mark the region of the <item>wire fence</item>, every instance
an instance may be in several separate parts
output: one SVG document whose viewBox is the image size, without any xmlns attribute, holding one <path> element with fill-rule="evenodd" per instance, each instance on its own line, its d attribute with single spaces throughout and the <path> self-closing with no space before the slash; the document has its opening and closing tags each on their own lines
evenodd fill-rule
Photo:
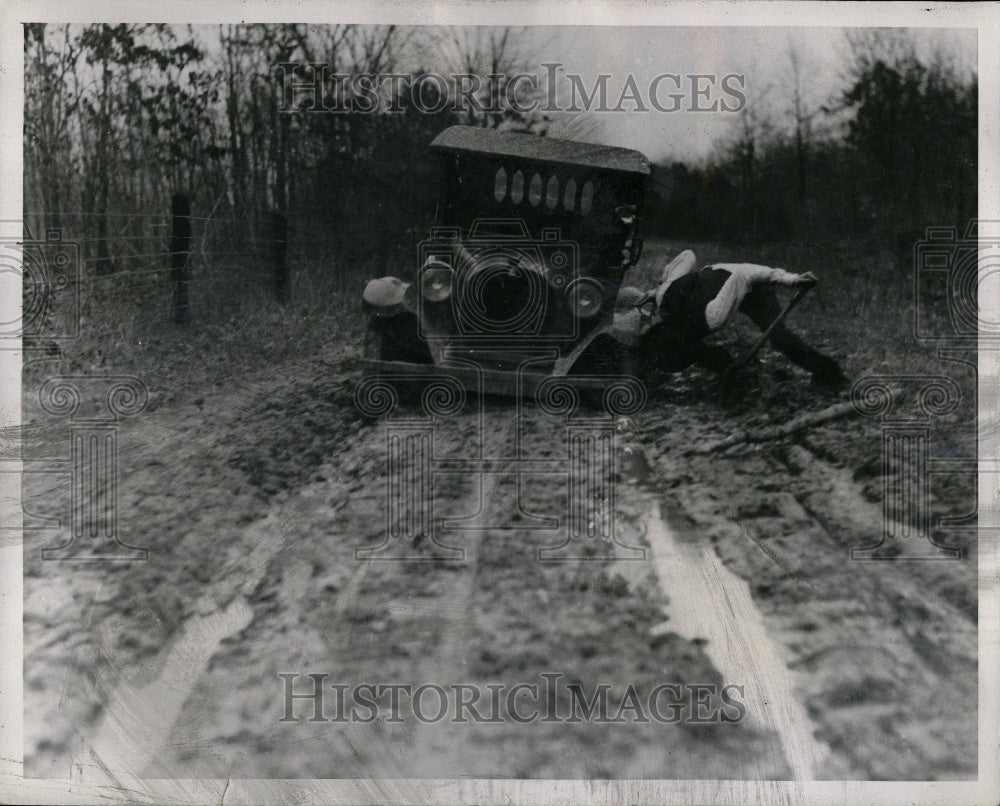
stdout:
<svg viewBox="0 0 1000 806">
<path fill-rule="evenodd" d="M 311 321 L 360 307 L 360 291 L 365 280 L 380 273 L 398 273 L 385 262 L 345 259 L 344 233 L 317 218 L 296 214 L 291 220 L 273 211 L 250 210 L 243 212 L 217 210 L 210 216 L 193 209 L 189 215 L 171 215 L 169 202 L 163 214 L 61 210 L 56 214 L 26 209 L 23 236 L 0 239 L 0 269 L 22 271 L 23 311 L 19 334 L 12 326 L 4 336 L 22 335 L 24 350 L 97 355 L 159 338 L 195 338 L 209 327 L 252 333 L 265 319 L 271 331 L 299 339 Z"/>
<path fill-rule="evenodd" d="M 234 282 L 266 285 L 285 275 L 282 260 L 328 274 L 334 285 L 344 286 L 343 267 L 335 260 L 344 236 L 316 222 L 283 220 L 282 235 L 276 236 L 266 216 L 236 215 L 207 216 L 185 215 L 191 231 L 189 248 L 185 250 L 192 283 L 224 284 Z M 96 284 L 168 274 L 177 269 L 172 264 L 178 253 L 171 243 L 177 225 L 168 213 L 155 216 L 139 213 L 99 213 L 91 211 L 60 211 L 58 216 L 46 216 L 44 211 L 26 211 L 25 215 L 37 220 L 55 221 L 61 244 L 77 248 L 73 263 L 80 269 L 69 279 L 85 284 Z M 99 219 L 129 222 L 119 229 L 145 229 L 143 235 L 127 232 L 93 236 L 94 221 Z M 26 233 L 24 239 L 26 245 L 40 244 L 44 240 Z M 168 284 L 178 280 L 165 277 L 156 284 Z M 44 233 L 52 228 L 46 227 L 38 230 Z"/>
</svg>

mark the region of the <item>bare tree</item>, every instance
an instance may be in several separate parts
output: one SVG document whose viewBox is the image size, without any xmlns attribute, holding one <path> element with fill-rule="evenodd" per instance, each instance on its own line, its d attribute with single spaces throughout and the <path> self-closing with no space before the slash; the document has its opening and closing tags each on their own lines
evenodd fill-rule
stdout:
<svg viewBox="0 0 1000 806">
<path fill-rule="evenodd" d="M 753 238 L 758 238 L 761 232 L 761 209 L 759 188 L 760 164 L 765 153 L 777 140 L 775 122 L 777 115 L 769 100 L 774 84 L 767 84 L 747 92 L 747 103 L 735 116 L 733 127 L 721 150 L 723 161 L 734 167 L 739 181 L 741 204 L 749 221 L 748 228 Z"/>
<path fill-rule="evenodd" d="M 787 78 L 790 89 L 789 112 L 792 119 L 794 143 L 796 158 L 796 192 L 800 202 L 805 200 L 807 193 L 807 180 L 809 156 L 812 138 L 812 121 L 820 111 L 820 107 L 809 100 L 807 87 L 813 76 L 813 71 L 799 47 L 789 40 L 787 52 Z"/>
<path fill-rule="evenodd" d="M 526 45 L 527 29 L 510 27 L 450 27 L 433 36 L 433 43 L 443 55 L 446 67 L 454 74 L 468 76 L 465 86 L 452 88 L 456 96 L 467 93 L 478 102 L 478 109 L 472 104 L 466 105 L 460 117 L 460 122 L 487 128 L 504 128 L 531 131 L 541 119 L 541 115 L 524 111 L 539 95 L 539 90 L 528 81 L 517 79 L 519 75 L 536 75 L 537 66 L 533 63 Z"/>
</svg>

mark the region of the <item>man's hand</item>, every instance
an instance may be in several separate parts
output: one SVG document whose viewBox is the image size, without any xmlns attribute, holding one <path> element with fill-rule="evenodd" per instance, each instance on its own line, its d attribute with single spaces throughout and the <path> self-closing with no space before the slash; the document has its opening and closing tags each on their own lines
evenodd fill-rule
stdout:
<svg viewBox="0 0 1000 806">
<path fill-rule="evenodd" d="M 810 270 L 796 277 L 795 285 L 811 287 L 818 284 L 818 279 Z"/>
</svg>

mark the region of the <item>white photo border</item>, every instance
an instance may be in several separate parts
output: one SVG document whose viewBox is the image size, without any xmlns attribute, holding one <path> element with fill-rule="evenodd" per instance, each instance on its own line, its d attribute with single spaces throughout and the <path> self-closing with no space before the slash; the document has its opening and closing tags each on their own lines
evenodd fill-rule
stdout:
<svg viewBox="0 0 1000 806">
<path fill-rule="evenodd" d="M 372 804 L 395 803 L 450 804 L 712 803 L 897 804 L 996 804 L 1000 787 L 1000 641 L 1000 461 L 1000 440 L 979 430 L 979 780 L 930 782 L 677 780 L 529 780 L 441 779 L 207 780 L 122 778 L 122 789 L 23 776 L 22 647 L 22 547 L 18 542 L 0 549 L 0 801 L 26 803 L 301 803 Z M 591 0 L 418 2 L 285 0 L 132 2 L 7 2 L 0 9 L 0 157 L 5 190 L 0 196 L 0 225 L 22 219 L 23 71 L 23 22 L 101 22 L 124 21 L 181 23 L 272 22 L 339 22 L 432 25 L 561 25 L 573 18 L 575 25 L 627 26 L 882 27 L 975 28 L 978 32 L 979 128 L 979 220 L 1000 220 L 1000 5 L 990 3 L 882 2 L 606 2 Z M 0 426 L 19 423 L 21 400 L 21 353 L 0 351 Z M 1000 352 L 979 349 L 979 415 L 1000 410 Z M 18 318 L 22 296 L 3 286 L 0 300 L 3 322 Z"/>
</svg>

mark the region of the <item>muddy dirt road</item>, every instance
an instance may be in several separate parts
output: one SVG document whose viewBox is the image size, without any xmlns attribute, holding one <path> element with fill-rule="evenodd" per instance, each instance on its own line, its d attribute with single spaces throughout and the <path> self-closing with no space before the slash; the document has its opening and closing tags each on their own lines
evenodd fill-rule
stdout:
<svg viewBox="0 0 1000 806">
<path fill-rule="evenodd" d="M 852 562 L 849 551 L 881 535 L 881 507 L 865 492 L 860 453 L 829 448 L 848 439 L 878 451 L 878 434 L 857 421 L 828 425 L 805 437 L 701 457 L 685 453 L 734 427 L 791 417 L 793 404 L 751 399 L 733 411 L 716 406 L 696 373 L 631 416 L 613 417 L 615 473 L 602 478 L 592 458 L 573 460 L 570 431 L 595 412 L 567 416 L 499 400 L 440 403 L 429 458 L 389 429 L 424 413 L 405 401 L 390 418 L 364 418 L 356 406 L 357 355 L 350 351 L 288 365 L 145 411 L 120 427 L 119 531 L 128 542 L 150 549 L 147 562 L 74 564 L 40 560 L 40 548 L 60 542 L 58 529 L 28 532 L 25 542 L 25 700 L 27 773 L 111 784 L 122 775 L 164 778 L 423 778 L 464 777 L 610 778 L 925 779 L 975 775 L 977 752 L 976 560 L 973 544 L 961 562 Z M 315 721 L 312 700 L 285 696 L 311 690 L 310 675 L 326 675 L 322 717 L 335 716 L 335 685 L 434 685 L 480 693 L 480 721 L 417 719 L 405 700 L 398 722 L 381 696 L 375 720 Z M 416 466 L 432 457 L 431 510 L 408 516 L 387 503 L 386 454 L 396 444 L 400 483 L 419 486 Z M 70 497 L 64 479 L 26 475 L 25 498 L 38 516 L 63 517 Z M 607 685 L 610 719 L 572 719 L 571 683 L 589 699 Z M 584 485 L 591 520 L 568 531 L 572 485 Z M 829 405 L 798 376 L 791 379 L 799 409 Z M 65 428 L 52 425 L 37 450 L 65 453 Z M 667 684 L 660 708 L 677 719 L 648 719 L 648 693 Z M 556 682 L 554 701 L 512 688 Z M 631 685 L 647 720 L 621 707 Z M 28 391 L 25 419 L 45 424 Z M 500 693 L 499 717 L 490 720 L 490 686 Z M 421 700 L 424 714 L 439 711 L 434 690 Z M 613 511 L 614 541 L 603 540 Z"/>
</svg>

